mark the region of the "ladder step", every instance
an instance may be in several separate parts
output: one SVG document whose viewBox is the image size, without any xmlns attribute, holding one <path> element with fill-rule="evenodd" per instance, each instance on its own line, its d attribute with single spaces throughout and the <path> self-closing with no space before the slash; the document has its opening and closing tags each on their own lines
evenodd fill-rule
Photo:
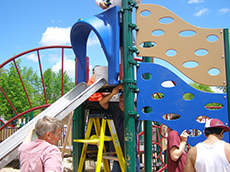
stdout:
<svg viewBox="0 0 230 172">
<path fill-rule="evenodd" d="M 73 139 L 73 142 L 85 143 L 92 144 L 98 144 L 100 139 L 97 135 L 93 135 L 89 138 L 91 139 Z M 111 141 L 112 140 L 110 136 L 105 136 L 104 141 Z"/>
<path fill-rule="evenodd" d="M 118 161 L 118 158 L 115 156 L 103 156 L 102 155 L 103 159 L 113 160 Z"/>
</svg>

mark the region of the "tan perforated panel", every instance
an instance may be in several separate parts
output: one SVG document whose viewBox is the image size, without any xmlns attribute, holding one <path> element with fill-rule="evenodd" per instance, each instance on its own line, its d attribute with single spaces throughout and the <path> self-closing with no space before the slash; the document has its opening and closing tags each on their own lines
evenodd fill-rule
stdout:
<svg viewBox="0 0 230 172">
<path fill-rule="evenodd" d="M 139 56 L 154 57 L 162 59 L 168 62 L 174 66 L 184 74 L 191 79 L 196 82 L 204 85 L 217 86 L 226 86 L 225 63 L 224 53 L 223 36 L 222 29 L 209 29 L 199 28 L 192 25 L 186 22 L 180 18 L 172 12 L 165 8 L 161 6 L 150 4 L 140 4 L 136 14 L 137 18 L 136 24 L 139 28 L 139 31 L 137 31 L 137 48 L 140 52 Z M 144 48 L 143 45 L 144 42 L 153 42 L 156 46 L 149 48 Z M 162 18 L 171 18 L 173 22 L 169 23 L 162 23 Z M 171 54 L 165 53 L 169 50 L 172 50 L 177 53 L 172 57 Z M 213 42 L 206 38 L 211 36 L 215 37 L 218 39 Z M 202 51 L 208 53 L 202 56 L 198 53 L 195 53 L 197 50 Z M 164 33 L 160 37 L 155 32 Z M 194 35 L 187 36 L 186 33 L 194 33 Z M 210 73 L 210 69 L 219 72 Z M 197 65 L 191 66 L 185 64 L 189 64 L 188 63 Z M 148 10 L 149 15 L 147 16 L 145 15 Z M 181 33 L 185 33 L 185 35 L 181 35 Z"/>
</svg>

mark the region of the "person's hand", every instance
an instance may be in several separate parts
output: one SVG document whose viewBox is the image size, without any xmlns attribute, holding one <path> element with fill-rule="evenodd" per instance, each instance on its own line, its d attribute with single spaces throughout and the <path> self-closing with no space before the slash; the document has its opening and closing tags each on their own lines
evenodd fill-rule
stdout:
<svg viewBox="0 0 230 172">
<path fill-rule="evenodd" d="M 181 133 L 180 137 L 181 141 L 187 142 L 187 137 L 189 136 L 186 130 L 185 130 Z"/>
<path fill-rule="evenodd" d="M 124 88 L 122 84 L 120 84 L 117 86 L 119 90 L 123 90 L 124 92 Z"/>
<path fill-rule="evenodd" d="M 108 8 L 107 4 L 106 6 L 107 3 L 103 1 L 99 3 L 100 7 L 104 10 Z"/>
<path fill-rule="evenodd" d="M 112 93 L 112 95 L 114 95 L 118 94 L 120 89 L 119 89 L 118 85 L 117 87 L 113 88 Z"/>
<path fill-rule="evenodd" d="M 117 87 L 113 88 L 112 93 L 114 95 L 118 94 L 120 90 L 123 90 L 123 85 L 119 84 Z"/>
<path fill-rule="evenodd" d="M 35 126 L 34 126 L 30 128 L 29 132 L 33 133 L 35 130 Z"/>
</svg>

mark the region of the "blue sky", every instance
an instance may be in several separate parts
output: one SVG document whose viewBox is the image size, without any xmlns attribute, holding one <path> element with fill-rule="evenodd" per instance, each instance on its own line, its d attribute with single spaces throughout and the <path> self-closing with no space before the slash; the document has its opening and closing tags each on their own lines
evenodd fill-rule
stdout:
<svg viewBox="0 0 230 172">
<path fill-rule="evenodd" d="M 69 36 L 71 27 L 76 23 L 79 18 L 88 18 L 103 11 L 95 4 L 94 0 L 65 0 L 67 1 L 59 0 L 6 0 L 8 1 L 0 0 L 0 51 L 0 64 L 15 55 L 30 49 L 50 45 L 70 45 L 70 40 Z M 142 3 L 162 5 L 167 8 L 192 25 L 204 28 L 230 28 L 230 0 L 148 0 L 142 0 Z M 90 66 L 101 65 L 106 65 L 107 63 L 97 39 L 95 35 L 91 33 L 88 43 L 87 54 L 90 58 Z M 48 67 L 56 71 L 60 68 L 60 60 L 61 54 L 55 51 L 41 54 L 43 71 Z M 74 54 L 69 50 L 65 58 L 65 69 L 71 77 L 73 77 L 74 65 Z M 22 64 L 34 67 L 35 71 L 37 64 L 35 54 L 31 54 L 22 58 Z"/>
</svg>

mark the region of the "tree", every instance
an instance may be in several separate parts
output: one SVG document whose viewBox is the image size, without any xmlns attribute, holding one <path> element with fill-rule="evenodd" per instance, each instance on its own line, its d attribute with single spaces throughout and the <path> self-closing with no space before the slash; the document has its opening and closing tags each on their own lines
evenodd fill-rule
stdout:
<svg viewBox="0 0 230 172">
<path fill-rule="evenodd" d="M 220 89 L 219 90 L 223 91 L 223 93 L 226 93 L 227 92 L 227 88 L 225 87 L 220 86 L 216 88 Z"/>
<path fill-rule="evenodd" d="M 209 86 L 200 84 L 194 82 L 190 82 L 192 83 L 189 83 L 189 85 L 196 89 L 200 90 L 201 91 L 212 93 L 214 93 Z M 195 96 L 191 93 L 187 93 L 182 97 L 186 100 L 192 100 L 194 97 Z"/>
<path fill-rule="evenodd" d="M 25 92 L 24 90 L 16 69 L 13 62 L 11 62 L 8 71 L 2 68 L 0 71 L 0 85 L 9 99 L 18 114 L 23 112 L 31 108 Z M 22 62 L 19 58 L 16 62 L 18 69 L 25 87 L 32 107 L 35 107 L 46 104 L 41 77 L 38 76 L 36 72 L 34 72 L 32 67 L 24 67 L 22 68 L 20 64 Z M 43 74 L 45 89 L 46 89 L 47 103 L 51 104 L 57 100 L 61 97 L 61 70 L 57 73 L 53 72 L 49 67 Z M 7 120 L 11 119 L 14 115 L 14 111 L 13 109 L 1 91 L 0 92 L 0 114 Z M 65 71 L 63 80 L 64 94 L 74 87 L 74 83 L 69 77 Z M 42 111 L 43 109 L 35 111 L 34 115 L 36 115 Z"/>
<path fill-rule="evenodd" d="M 22 85 L 16 69 L 13 62 L 11 62 L 7 71 L 1 78 L 4 82 L 2 83 L 1 81 L 1 86 L 8 98 L 17 112 L 22 112 L 29 108 L 29 104 L 27 99 Z M 7 101 L 5 97 L 1 101 L 1 114 L 3 114 L 4 118 L 8 120 L 14 117 L 14 110 L 11 106 L 9 102 Z M 16 63 L 19 71 L 21 74 L 22 70 L 20 64 L 21 60 L 20 59 L 16 61 Z"/>
</svg>

